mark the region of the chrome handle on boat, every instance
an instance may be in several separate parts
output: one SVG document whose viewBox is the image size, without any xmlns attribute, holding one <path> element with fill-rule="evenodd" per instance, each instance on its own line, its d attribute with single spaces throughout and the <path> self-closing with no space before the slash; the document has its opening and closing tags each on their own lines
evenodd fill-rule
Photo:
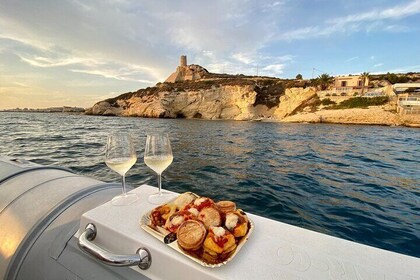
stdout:
<svg viewBox="0 0 420 280">
<path fill-rule="evenodd" d="M 98 260 L 108 265 L 115 266 L 133 266 L 137 265 L 140 269 L 145 270 L 151 266 L 152 260 L 151 254 L 147 248 L 139 248 L 135 254 L 129 255 L 118 255 L 107 251 L 96 245 L 91 242 L 96 238 L 97 232 L 95 225 L 90 222 L 86 227 L 84 232 L 80 236 L 78 240 L 78 245 L 81 250 L 97 259 Z"/>
</svg>

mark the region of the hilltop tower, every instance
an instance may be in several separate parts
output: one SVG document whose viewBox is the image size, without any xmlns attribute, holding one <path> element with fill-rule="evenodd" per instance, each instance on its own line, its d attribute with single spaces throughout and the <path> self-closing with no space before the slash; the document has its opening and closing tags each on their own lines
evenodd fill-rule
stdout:
<svg viewBox="0 0 420 280">
<path fill-rule="evenodd" d="M 206 75 L 210 73 L 204 68 L 198 65 L 190 64 L 192 65 L 187 65 L 187 56 L 185 55 L 181 55 L 180 58 L 180 64 L 177 68 L 175 72 L 170 75 L 165 81 L 170 83 L 186 81 L 193 81 L 202 79 Z"/>
<path fill-rule="evenodd" d="M 187 65 L 187 56 L 185 55 L 181 55 L 180 58 L 180 66 L 182 67 L 186 67 Z"/>
</svg>

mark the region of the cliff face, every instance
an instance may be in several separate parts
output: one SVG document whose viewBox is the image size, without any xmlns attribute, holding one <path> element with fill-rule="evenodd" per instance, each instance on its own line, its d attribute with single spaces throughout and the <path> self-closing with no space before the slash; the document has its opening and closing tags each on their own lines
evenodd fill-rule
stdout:
<svg viewBox="0 0 420 280">
<path fill-rule="evenodd" d="M 121 95 L 121 96 L 96 103 L 87 113 L 97 115 L 137 116 L 142 117 L 189 118 L 242 120 L 265 119 L 271 118 L 280 119 L 292 113 L 300 104 L 314 95 L 315 91 L 311 88 L 301 88 L 285 89 L 288 85 L 278 79 L 270 78 L 257 80 L 243 78 L 239 79 L 220 79 L 195 82 L 189 82 L 166 84 L 160 84 L 155 87 Z"/>
<path fill-rule="evenodd" d="M 165 110 L 165 117 L 169 117 L 173 118 L 178 116 L 188 118 L 222 119 L 249 120 L 253 118 L 253 104 L 255 103 L 256 93 L 253 89 L 253 86 L 245 85 L 247 86 L 225 86 L 212 88 L 207 90 L 182 92 L 177 94 L 171 93 L 164 95 L 160 101 Z"/>
<path fill-rule="evenodd" d="M 92 109 L 92 114 L 98 115 L 114 115 L 129 116 L 152 117 L 183 118 L 223 119 L 246 120 L 250 120 L 254 118 L 255 114 L 255 108 L 253 105 L 256 99 L 256 93 L 250 85 L 244 86 L 224 86 L 203 90 L 198 90 L 175 92 L 164 91 L 152 96 L 134 96 L 125 100 L 118 100 L 113 107 L 110 102 L 104 101 L 95 104 Z"/>
<path fill-rule="evenodd" d="M 289 122 L 314 122 L 347 123 L 399 125 L 411 125 L 420 126 L 419 116 L 399 116 L 394 112 L 397 105 L 394 97 L 387 101 L 390 108 L 381 107 L 365 109 L 331 110 L 341 107 L 328 107 L 328 105 L 345 102 L 353 97 L 349 96 L 334 96 L 333 100 L 322 100 L 322 95 L 318 96 L 315 88 L 309 86 L 316 84 L 312 81 L 306 81 L 301 79 L 289 80 L 267 77 L 210 73 L 204 68 L 198 65 L 187 65 L 187 57 L 182 55 L 176 71 L 169 76 L 164 83 L 159 83 L 155 86 L 128 93 L 96 103 L 93 107 L 85 111 L 85 114 L 98 115 L 130 116 L 160 118 L 190 118 L 240 120 L 269 120 Z M 412 81 L 418 80 L 420 76 L 415 73 L 402 75 L 389 74 L 383 75 L 371 75 L 371 84 L 376 88 L 382 86 L 388 97 L 395 95 L 389 81 L 405 79 Z M 348 104 L 344 104 L 341 108 L 361 108 L 367 101 L 354 100 Z"/>
<path fill-rule="evenodd" d="M 395 105 L 391 102 L 384 106 L 369 107 L 369 109 L 360 109 L 362 108 L 332 110 L 319 105 L 320 101 L 313 87 L 292 87 L 279 79 L 260 81 L 242 79 L 234 81 L 221 79 L 216 81 L 188 82 L 168 84 L 164 83 L 150 88 L 124 94 L 114 98 L 98 102 L 85 113 L 96 115 L 132 116 L 159 118 L 197 118 L 213 120 L 217 119 L 232 120 L 269 120 L 287 122 L 337 123 L 362 124 L 420 126 L 418 115 L 408 116 L 400 116 L 394 112 Z"/>
<path fill-rule="evenodd" d="M 316 96 L 316 90 L 311 87 L 303 89 L 304 88 L 294 88 L 286 89 L 285 95 L 281 96 L 279 102 L 278 106 L 274 112 L 274 119 L 282 119 L 285 117 L 293 114 L 301 108 L 305 106 L 307 102 Z"/>
</svg>

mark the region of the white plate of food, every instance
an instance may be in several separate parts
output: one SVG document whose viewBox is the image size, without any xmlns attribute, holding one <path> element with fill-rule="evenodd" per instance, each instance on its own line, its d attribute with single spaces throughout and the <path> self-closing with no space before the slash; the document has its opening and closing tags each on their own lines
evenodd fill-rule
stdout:
<svg viewBox="0 0 420 280">
<path fill-rule="evenodd" d="M 231 201 L 223 201 L 215 202 L 211 199 L 207 197 L 202 197 L 190 192 L 186 192 L 165 204 L 157 207 L 142 216 L 140 224 L 143 229 L 150 234 L 173 249 L 196 262 L 207 267 L 219 267 L 227 263 L 234 258 L 247 241 L 254 229 L 254 223 L 248 217 L 244 211 L 236 208 L 236 204 Z"/>
</svg>

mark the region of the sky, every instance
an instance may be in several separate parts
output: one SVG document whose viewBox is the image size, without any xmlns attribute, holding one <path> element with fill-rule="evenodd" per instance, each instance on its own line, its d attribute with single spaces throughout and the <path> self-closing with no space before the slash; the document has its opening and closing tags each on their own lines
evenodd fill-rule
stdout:
<svg viewBox="0 0 420 280">
<path fill-rule="evenodd" d="M 75 106 L 87 108 L 102 100 L 162 82 L 177 68 L 180 55 L 187 55 L 188 64 L 199 64 L 211 72 L 235 74 L 262 75 L 284 78 L 293 78 L 300 73 L 305 78 L 312 78 L 324 73 L 335 75 L 357 74 L 363 72 L 377 73 L 396 72 L 420 72 L 420 0 L 372 0 L 368 1 L 314 0 L 247 1 L 243 0 L 182 1 L 100 0 L 0 0 L 0 109 L 21 108 L 43 108 L 55 106 Z"/>
</svg>

